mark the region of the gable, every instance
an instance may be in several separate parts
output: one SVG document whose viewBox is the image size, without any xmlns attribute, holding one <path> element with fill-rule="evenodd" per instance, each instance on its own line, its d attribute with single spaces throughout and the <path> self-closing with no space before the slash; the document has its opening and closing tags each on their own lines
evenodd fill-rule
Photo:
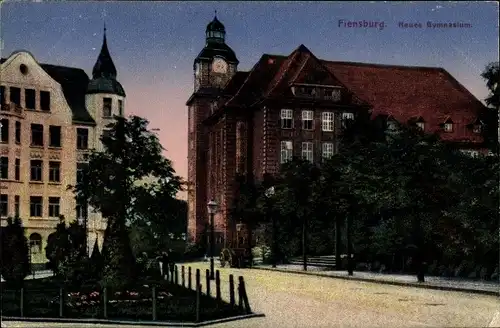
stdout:
<svg viewBox="0 0 500 328">
<path fill-rule="evenodd" d="M 326 69 L 326 67 L 310 53 L 305 56 L 305 57 L 299 69 L 289 83 L 292 84 L 309 84 L 329 86 L 340 86 L 341 84 L 339 80 L 335 78 L 331 72 Z"/>
</svg>

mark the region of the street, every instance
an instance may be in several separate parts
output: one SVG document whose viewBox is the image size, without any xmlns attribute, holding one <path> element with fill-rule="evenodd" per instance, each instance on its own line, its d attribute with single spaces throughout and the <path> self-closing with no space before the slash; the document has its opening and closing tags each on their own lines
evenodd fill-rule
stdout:
<svg viewBox="0 0 500 328">
<path fill-rule="evenodd" d="M 229 274 L 233 273 L 236 284 L 238 275 L 244 276 L 250 304 L 254 312 L 264 313 L 266 317 L 217 324 L 212 326 L 217 328 L 242 327 L 287 327 L 419 327 L 444 326 L 467 327 L 500 327 L 500 301 L 498 297 L 455 292 L 403 287 L 295 274 L 247 269 L 220 269 L 222 297 L 229 300 L 228 286 Z M 6 327 L 71 327 L 75 328 L 100 327 L 100 325 L 78 324 L 45 324 L 8 322 Z M 202 284 L 204 285 L 204 271 L 209 267 L 209 263 L 192 263 L 193 272 L 200 267 L 202 274 Z M 216 289 L 212 285 L 212 293 Z"/>
</svg>

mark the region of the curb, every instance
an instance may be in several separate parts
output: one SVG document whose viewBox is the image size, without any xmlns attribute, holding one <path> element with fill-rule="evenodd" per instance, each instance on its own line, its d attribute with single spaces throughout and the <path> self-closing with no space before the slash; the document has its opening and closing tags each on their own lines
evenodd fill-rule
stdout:
<svg viewBox="0 0 500 328">
<path fill-rule="evenodd" d="M 253 267 L 253 269 L 259 270 L 270 271 L 276 271 L 281 272 L 315 276 L 327 278 L 349 280 L 367 282 L 381 284 L 393 285 L 407 287 L 414 287 L 426 289 L 430 289 L 447 291 L 464 292 L 469 293 L 486 295 L 493 296 L 500 296 L 500 287 L 499 291 L 495 291 L 481 290 L 459 287 L 443 286 L 433 285 L 429 283 L 407 282 L 390 281 L 386 280 L 381 280 L 350 276 L 341 276 L 327 275 L 319 273 L 313 272 L 307 272 L 295 270 L 278 269 Z"/>
<path fill-rule="evenodd" d="M 1 318 L 3 322 L 13 321 L 26 322 L 55 323 L 74 323 L 89 324 L 112 325 L 131 325 L 149 327 L 201 327 L 215 324 L 248 319 L 259 317 L 265 317 L 265 314 L 255 313 L 230 317 L 226 318 L 204 321 L 198 323 L 190 322 L 179 322 L 157 321 L 138 321 L 95 319 L 83 319 L 61 318 L 41 318 L 19 317 L 8 317 L 4 316 Z"/>
</svg>

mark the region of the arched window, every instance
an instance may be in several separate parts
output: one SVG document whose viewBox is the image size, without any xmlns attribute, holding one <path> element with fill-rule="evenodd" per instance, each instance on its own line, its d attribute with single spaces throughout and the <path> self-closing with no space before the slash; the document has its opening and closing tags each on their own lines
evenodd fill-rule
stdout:
<svg viewBox="0 0 500 328">
<path fill-rule="evenodd" d="M 40 234 L 36 233 L 32 233 L 29 238 L 30 247 L 32 254 L 40 253 L 42 249 L 42 239 Z"/>
</svg>

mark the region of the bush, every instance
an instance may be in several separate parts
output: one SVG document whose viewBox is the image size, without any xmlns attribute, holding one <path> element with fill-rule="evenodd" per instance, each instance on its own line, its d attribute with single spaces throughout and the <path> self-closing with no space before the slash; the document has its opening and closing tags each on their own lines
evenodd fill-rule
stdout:
<svg viewBox="0 0 500 328">
<path fill-rule="evenodd" d="M 17 217 L 14 219 L 8 217 L 7 226 L 1 228 L 1 247 L 2 275 L 6 282 L 19 286 L 22 285 L 24 278 L 30 273 L 30 264 L 28 242 L 27 238 L 25 237 L 24 230 L 21 219 Z"/>
<path fill-rule="evenodd" d="M 184 260 L 191 260 L 201 258 L 205 255 L 206 251 L 206 248 L 204 247 L 202 243 L 188 243 L 186 247 L 186 249 L 182 257 L 183 257 Z"/>
</svg>

